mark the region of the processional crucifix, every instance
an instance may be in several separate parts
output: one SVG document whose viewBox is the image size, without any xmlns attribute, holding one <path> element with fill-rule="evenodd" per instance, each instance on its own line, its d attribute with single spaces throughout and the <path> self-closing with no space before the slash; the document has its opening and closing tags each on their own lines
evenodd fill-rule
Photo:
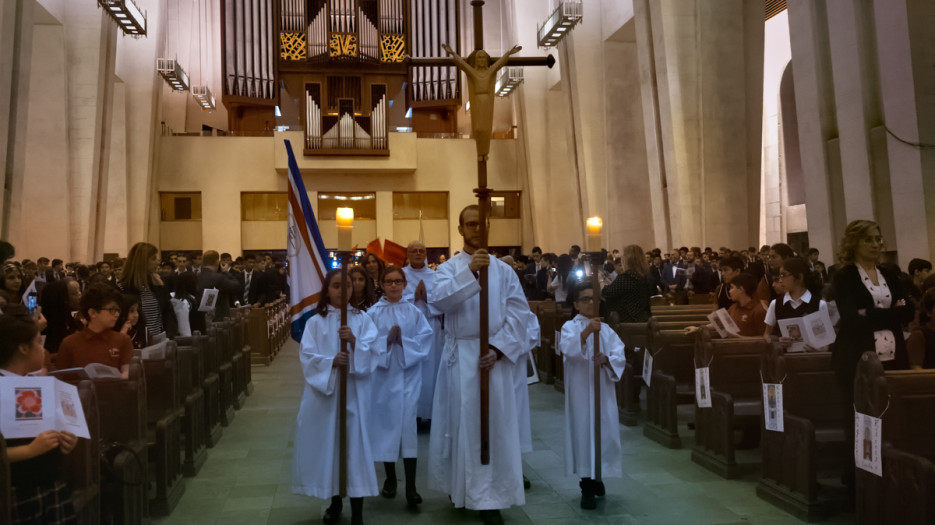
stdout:
<svg viewBox="0 0 935 525">
<path fill-rule="evenodd" d="M 487 187 L 487 161 L 493 124 L 493 106 L 495 98 L 495 85 L 498 70 L 507 65 L 552 67 L 556 61 L 553 56 L 520 58 L 510 56 L 521 50 L 521 46 L 515 46 L 503 56 L 495 59 L 483 50 L 483 24 L 482 9 L 485 0 L 472 0 L 475 51 L 465 59 L 457 55 L 447 44 L 442 45 L 451 58 L 420 58 L 408 59 L 412 66 L 449 66 L 454 65 L 466 74 L 468 82 L 472 129 L 476 143 L 478 172 L 478 187 L 473 190 L 478 197 L 481 246 L 478 248 L 488 249 L 488 222 L 491 189 Z M 481 464 L 486 465 L 490 462 L 489 419 L 489 371 L 480 370 L 481 446 Z M 488 272 L 486 266 L 480 270 L 478 279 L 480 287 L 480 357 L 485 356 L 489 351 L 489 311 Z"/>
</svg>

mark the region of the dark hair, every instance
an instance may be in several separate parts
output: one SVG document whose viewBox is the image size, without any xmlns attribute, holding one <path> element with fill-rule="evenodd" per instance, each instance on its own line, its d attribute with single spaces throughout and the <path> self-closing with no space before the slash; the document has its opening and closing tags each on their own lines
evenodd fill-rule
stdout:
<svg viewBox="0 0 935 525">
<path fill-rule="evenodd" d="M 36 262 L 38 263 L 36 264 L 47 264 L 49 263 L 49 259 L 46 257 L 39 257 Z"/>
<path fill-rule="evenodd" d="M 563 253 L 557 257 L 556 267 L 560 282 L 563 287 L 567 286 L 568 274 L 572 267 L 572 258 L 567 254 Z"/>
<path fill-rule="evenodd" d="M 796 277 L 801 277 L 802 282 L 804 287 L 813 294 L 818 294 L 821 290 L 821 284 L 817 277 L 816 272 L 813 271 L 809 263 L 806 259 L 798 257 L 790 257 L 782 262 L 781 268 L 786 270 L 790 274 Z"/>
<path fill-rule="evenodd" d="M 407 282 L 407 277 L 405 273 L 401 267 L 392 264 L 385 267 L 383 274 L 384 280 L 387 275 L 392 272 L 399 273 L 402 277 L 404 282 Z"/>
<path fill-rule="evenodd" d="M 244 258 L 245 261 L 254 261 L 256 260 L 256 256 L 253 254 L 247 254 Z"/>
<path fill-rule="evenodd" d="M 55 266 L 63 264 L 63 260 L 59 259 L 55 259 L 51 261 L 51 266 Z"/>
<path fill-rule="evenodd" d="M 77 279 L 86 280 L 91 276 L 91 272 L 88 266 L 82 264 L 77 266 L 75 271 Z"/>
<path fill-rule="evenodd" d="M 592 284 L 590 280 L 584 280 L 576 283 L 574 288 L 574 292 L 575 300 L 580 296 L 580 293 L 586 290 L 593 290 Z"/>
<path fill-rule="evenodd" d="M 348 271 L 349 278 L 353 284 L 353 279 L 352 274 L 359 273 L 363 277 L 364 283 L 364 289 L 361 295 L 355 295 L 352 285 L 351 304 L 355 307 L 362 310 L 366 310 L 376 302 L 376 291 L 372 280 L 361 266 L 351 266 Z"/>
<path fill-rule="evenodd" d="M 743 262 L 738 258 L 731 256 L 727 256 L 719 260 L 719 268 L 727 267 L 736 270 L 743 270 L 745 266 Z"/>
<path fill-rule="evenodd" d="M 366 265 L 369 261 L 371 257 L 377 261 L 378 267 L 378 274 L 375 278 L 378 282 L 382 281 L 385 265 L 384 261 L 374 253 L 368 252 L 363 256 L 361 262 L 361 266 L 363 266 L 366 274 Z"/>
<path fill-rule="evenodd" d="M 929 288 L 924 292 L 920 302 L 919 323 L 923 325 L 927 324 L 931 319 L 930 313 L 935 306 L 935 288 Z"/>
<path fill-rule="evenodd" d="M 232 257 L 230 253 L 224 252 L 220 254 L 220 258 L 223 259 L 231 259 Z"/>
<path fill-rule="evenodd" d="M 581 250 L 580 246 L 575 244 L 576 245 L 571 245 L 570 249 L 579 253 L 581 252 Z"/>
<path fill-rule="evenodd" d="M 783 243 L 777 243 L 769 247 L 770 250 L 774 251 L 784 260 L 795 257 L 795 253 L 793 249 L 787 244 Z"/>
<path fill-rule="evenodd" d="M 120 330 L 122 326 L 126 323 L 131 307 L 135 305 L 137 306 L 140 319 L 137 324 L 138 327 L 142 322 L 144 324 L 141 300 L 138 295 L 132 294 L 119 294 L 119 299 L 118 303 L 121 309 L 121 312 L 115 325 L 115 330 Z"/>
<path fill-rule="evenodd" d="M 752 275 L 748 273 L 740 273 L 731 280 L 729 284 L 740 288 L 749 296 L 754 296 L 758 283 L 756 278 Z"/>
<path fill-rule="evenodd" d="M 15 354 L 21 346 L 30 344 L 39 332 L 39 328 L 30 314 L 28 309 L 25 305 L 4 304 L 0 316 L 0 367 L 6 367 L 12 361 Z"/>
<path fill-rule="evenodd" d="M 916 271 L 923 271 L 932 269 L 932 263 L 924 259 L 914 258 L 909 262 L 908 269 L 908 274 L 914 278 Z"/>
<path fill-rule="evenodd" d="M 342 271 L 340 268 L 336 268 L 329 271 L 326 275 L 321 290 L 319 303 L 316 308 L 316 312 L 323 317 L 326 317 L 327 313 L 327 307 L 331 305 L 329 293 L 329 289 L 332 281 L 336 278 L 340 278 Z"/>
<path fill-rule="evenodd" d="M 808 248 L 810 249 L 806 250 L 806 256 L 810 256 L 814 254 L 818 254 L 820 253 L 818 249 L 816 248 Z"/>
<path fill-rule="evenodd" d="M 531 252 L 532 253 L 537 253 L 542 254 L 542 251 L 541 247 L 537 246 L 534 246 Z"/>
<path fill-rule="evenodd" d="M 64 279 L 47 283 L 45 287 L 43 287 L 39 297 L 39 303 L 42 308 L 43 315 L 46 317 L 50 326 L 56 323 L 65 323 L 64 319 L 71 319 L 71 308 L 69 302 L 69 297 L 68 284 L 73 281 L 70 279 Z"/>
<path fill-rule="evenodd" d="M 464 215 L 466 211 L 472 210 L 480 214 L 479 206 L 475 204 L 467 206 L 463 208 L 459 215 L 459 226 L 464 226 Z"/>
<path fill-rule="evenodd" d="M 92 309 L 100 311 L 109 303 L 115 303 L 119 305 L 121 300 L 121 293 L 108 286 L 96 285 L 87 288 L 81 296 L 79 312 L 85 319 L 90 320 L 89 310 Z"/>
</svg>

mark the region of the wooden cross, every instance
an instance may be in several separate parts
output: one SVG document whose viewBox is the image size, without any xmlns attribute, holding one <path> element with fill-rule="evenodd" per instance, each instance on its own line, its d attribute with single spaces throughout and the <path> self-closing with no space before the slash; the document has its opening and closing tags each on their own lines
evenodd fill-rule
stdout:
<svg viewBox="0 0 935 525">
<path fill-rule="evenodd" d="M 475 50 L 466 60 L 455 54 L 447 44 L 443 45 L 450 58 L 411 58 L 407 61 L 414 66 L 456 66 L 467 75 L 472 118 L 472 129 L 476 143 L 478 168 L 478 187 L 473 190 L 478 197 L 481 246 L 485 251 L 488 247 L 488 223 L 491 189 L 487 187 L 487 160 L 492 129 L 496 75 L 497 71 L 508 64 L 522 66 L 546 66 L 551 68 L 556 61 L 553 56 L 520 58 L 510 56 L 522 49 L 517 45 L 502 57 L 492 58 L 483 49 L 483 24 L 482 9 L 485 0 L 472 0 Z M 480 370 L 481 444 L 481 464 L 488 465 L 490 460 L 489 421 L 489 371 Z M 489 310 L 488 270 L 485 266 L 479 271 L 480 297 L 480 357 L 485 356 L 489 351 Z"/>
</svg>

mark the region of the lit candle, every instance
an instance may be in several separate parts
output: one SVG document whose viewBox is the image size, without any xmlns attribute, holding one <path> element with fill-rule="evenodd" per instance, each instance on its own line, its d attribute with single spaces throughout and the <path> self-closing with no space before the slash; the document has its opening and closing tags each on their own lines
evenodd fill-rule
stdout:
<svg viewBox="0 0 935 525">
<path fill-rule="evenodd" d="M 602 220 L 598 217 L 591 217 L 587 219 L 586 223 L 588 234 L 588 251 L 593 252 L 601 251 L 601 238 Z"/>
<path fill-rule="evenodd" d="M 336 213 L 336 218 L 338 238 L 338 247 L 339 251 L 350 251 L 351 248 L 354 213 L 353 208 L 337 208 Z"/>
</svg>

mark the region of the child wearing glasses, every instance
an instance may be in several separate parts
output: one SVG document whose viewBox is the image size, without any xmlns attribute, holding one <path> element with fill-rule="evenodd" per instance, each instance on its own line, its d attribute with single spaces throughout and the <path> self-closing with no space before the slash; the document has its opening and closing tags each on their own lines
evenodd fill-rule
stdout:
<svg viewBox="0 0 935 525">
<path fill-rule="evenodd" d="M 781 282 L 785 293 L 769 303 L 765 319 L 766 327 L 764 336 L 768 341 L 778 329 L 778 321 L 785 319 L 803 317 L 820 310 L 827 311 L 827 304 L 821 299 L 820 284 L 815 273 L 808 262 L 802 258 L 794 257 L 783 260 L 776 279 Z M 781 338 L 780 342 L 787 346 L 802 342 L 789 338 Z M 807 345 L 801 344 L 805 350 L 811 350 Z"/>
<path fill-rule="evenodd" d="M 123 378 L 128 378 L 130 361 L 133 355 L 133 344 L 130 336 L 114 329 L 121 312 L 121 297 L 119 292 L 109 285 L 95 285 L 88 288 L 81 297 L 79 312 L 87 324 L 84 329 L 69 336 L 62 341 L 55 361 L 57 369 L 64 369 L 76 367 L 84 367 L 92 363 L 104 364 L 119 369 Z"/>
<path fill-rule="evenodd" d="M 433 330 L 420 310 L 411 302 L 401 300 L 407 284 L 406 274 L 400 267 L 390 265 L 384 270 L 382 286 L 385 295 L 366 312 L 378 329 L 377 344 L 385 345 L 386 351 L 372 377 L 371 442 L 375 461 L 384 463 L 386 478 L 381 494 L 387 498 L 394 498 L 397 492 L 396 462 L 402 457 L 405 472 L 407 505 L 413 507 L 423 502 L 416 489 L 416 469 L 418 445 L 416 411 L 422 383 L 422 362 L 429 354 Z"/>
<path fill-rule="evenodd" d="M 614 331 L 598 318 L 594 291 L 590 282 L 581 282 L 576 285 L 574 306 L 578 314 L 561 327 L 560 349 L 563 356 L 566 392 L 565 399 L 565 459 L 566 473 L 581 477 L 580 486 L 582 495 L 580 504 L 583 509 L 596 509 L 596 497 L 606 494 L 602 480 L 596 478 L 594 416 L 595 364 L 601 365 L 600 384 L 600 425 L 601 477 L 622 477 L 622 456 L 615 385 L 621 378 L 625 366 L 624 345 Z M 595 336 L 600 338 L 600 350 L 595 353 L 594 342 Z"/>
</svg>

